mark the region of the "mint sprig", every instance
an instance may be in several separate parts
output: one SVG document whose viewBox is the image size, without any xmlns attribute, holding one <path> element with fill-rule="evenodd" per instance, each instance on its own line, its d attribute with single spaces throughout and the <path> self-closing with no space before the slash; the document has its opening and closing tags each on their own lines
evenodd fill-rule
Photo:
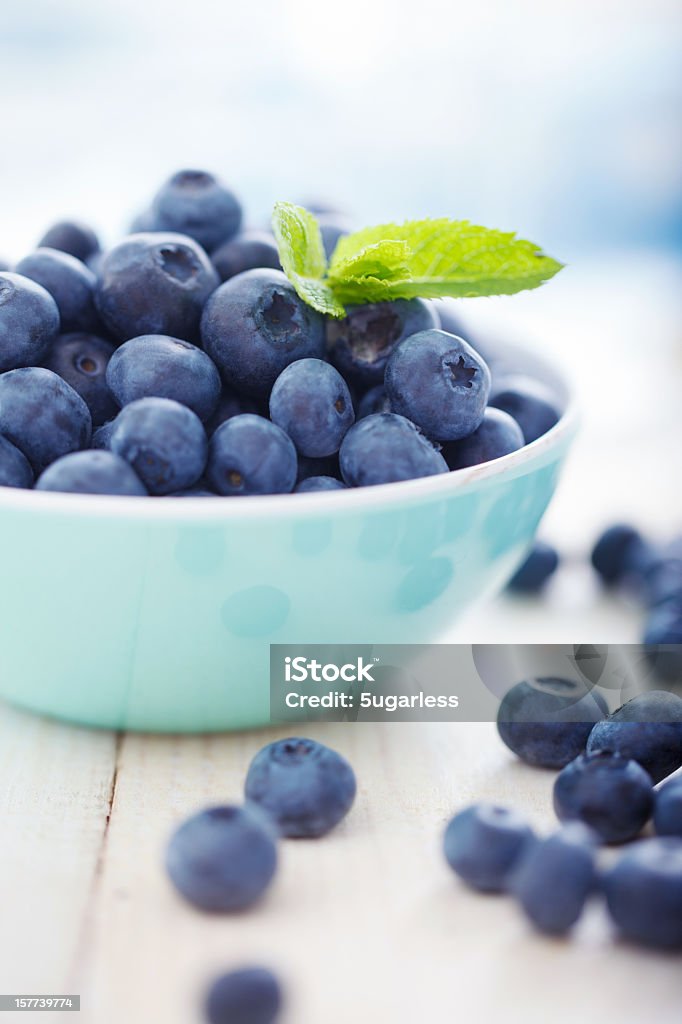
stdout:
<svg viewBox="0 0 682 1024">
<path fill-rule="evenodd" d="M 282 266 L 301 298 L 320 312 L 334 316 L 344 316 L 344 303 L 356 304 L 413 298 L 466 297 L 510 294 L 538 287 L 562 269 L 562 264 L 545 254 L 536 244 L 519 238 L 512 232 L 504 232 L 446 218 L 409 221 L 401 225 L 390 223 L 364 229 L 341 238 L 327 265 L 317 220 L 308 210 L 288 203 L 277 203 L 272 217 Z"/>
</svg>

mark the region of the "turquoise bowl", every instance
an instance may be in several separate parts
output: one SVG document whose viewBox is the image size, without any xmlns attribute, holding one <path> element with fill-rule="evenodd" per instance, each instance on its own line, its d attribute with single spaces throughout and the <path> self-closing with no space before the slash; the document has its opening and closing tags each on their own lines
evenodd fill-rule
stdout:
<svg viewBox="0 0 682 1024">
<path fill-rule="evenodd" d="M 269 645 L 273 643 L 421 643 L 437 641 L 465 608 L 502 587 L 525 555 L 551 497 L 577 422 L 568 390 L 548 366 L 533 359 L 533 372 L 551 383 L 562 402 L 563 416 L 551 431 L 526 448 L 491 463 L 441 476 L 351 491 L 229 499 L 143 499 L 39 493 L 0 488 L 0 695 L 17 705 L 74 722 L 107 728 L 182 732 L 240 729 L 263 725 L 269 721 Z"/>
</svg>

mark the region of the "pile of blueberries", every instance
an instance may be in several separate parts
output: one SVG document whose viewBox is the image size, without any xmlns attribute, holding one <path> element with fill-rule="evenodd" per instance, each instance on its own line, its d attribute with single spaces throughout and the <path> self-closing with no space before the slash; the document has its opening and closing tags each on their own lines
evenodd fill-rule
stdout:
<svg viewBox="0 0 682 1024">
<path fill-rule="evenodd" d="M 651 690 L 632 699 L 610 714 L 602 695 L 570 679 L 540 678 L 519 682 L 505 695 L 498 710 L 498 731 L 505 744 L 527 764 L 559 770 L 553 789 L 554 810 L 563 826 L 547 838 L 538 838 L 522 815 L 508 808 L 487 804 L 470 805 L 449 822 L 444 837 L 444 853 L 452 869 L 472 887 L 482 892 L 511 892 L 535 927 L 545 934 L 564 935 L 576 924 L 590 898 L 604 898 L 611 918 L 622 938 L 647 947 L 668 950 L 682 950 L 682 775 L 676 774 L 656 790 L 655 786 L 682 767 L 682 698 L 670 692 Z M 609 866 L 600 867 L 596 849 L 602 844 L 622 844 L 638 838 L 651 818 L 657 836 L 641 839 Z"/>
<path fill-rule="evenodd" d="M 0 267 L 0 486 L 80 493 L 223 496 L 334 490 L 440 474 L 504 456 L 535 440 L 558 422 L 554 396 L 540 383 L 526 377 L 492 377 L 487 360 L 462 334 L 450 301 L 404 300 L 350 307 L 346 319 L 326 318 L 300 299 L 281 269 L 273 235 L 242 228 L 242 208 L 232 191 L 207 171 L 183 170 L 170 177 L 136 222 L 134 232 L 104 254 L 89 227 L 65 221 L 49 229 L 36 250 L 10 270 Z M 322 238 L 329 249 L 347 228 L 328 214 L 322 217 Z"/>
</svg>

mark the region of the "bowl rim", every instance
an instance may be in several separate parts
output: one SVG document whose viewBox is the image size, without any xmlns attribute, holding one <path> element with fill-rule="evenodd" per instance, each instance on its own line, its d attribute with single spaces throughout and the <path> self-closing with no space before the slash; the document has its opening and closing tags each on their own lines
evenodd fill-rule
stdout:
<svg viewBox="0 0 682 1024">
<path fill-rule="evenodd" d="M 287 518 L 321 514 L 351 514 L 391 504 L 437 498 L 471 490 L 479 483 L 501 477 L 568 443 L 577 430 L 579 420 L 578 405 L 574 389 L 551 360 L 523 347 L 522 352 L 533 356 L 536 363 L 544 366 L 563 392 L 564 410 L 556 424 L 533 442 L 505 456 L 467 468 L 427 477 L 344 490 L 247 496 L 179 497 L 163 500 L 117 495 L 91 495 L 29 490 L 0 486 L 0 514 L 3 509 L 41 514 L 50 513 L 84 519 L 111 518 L 141 521 L 196 522 L 223 522 L 256 518 Z"/>
</svg>

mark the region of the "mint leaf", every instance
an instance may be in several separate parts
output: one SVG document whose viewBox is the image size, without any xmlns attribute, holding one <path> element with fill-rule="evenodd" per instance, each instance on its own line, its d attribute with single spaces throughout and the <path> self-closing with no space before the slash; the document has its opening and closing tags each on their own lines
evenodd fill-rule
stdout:
<svg viewBox="0 0 682 1024">
<path fill-rule="evenodd" d="M 318 223 L 314 215 L 302 207 L 286 202 L 277 202 L 273 210 L 272 223 L 282 267 L 301 299 L 321 313 L 337 317 L 346 315 L 344 308 L 324 279 L 327 268 L 327 263 Z"/>
<path fill-rule="evenodd" d="M 400 280 L 410 276 L 409 258 L 413 255 L 410 247 L 405 241 L 388 239 L 383 239 L 345 257 L 337 258 L 336 253 L 333 255 L 329 273 L 330 284 L 334 287 L 337 281 L 342 282 L 349 279 L 360 279 L 370 277 L 382 280 Z"/>
</svg>

